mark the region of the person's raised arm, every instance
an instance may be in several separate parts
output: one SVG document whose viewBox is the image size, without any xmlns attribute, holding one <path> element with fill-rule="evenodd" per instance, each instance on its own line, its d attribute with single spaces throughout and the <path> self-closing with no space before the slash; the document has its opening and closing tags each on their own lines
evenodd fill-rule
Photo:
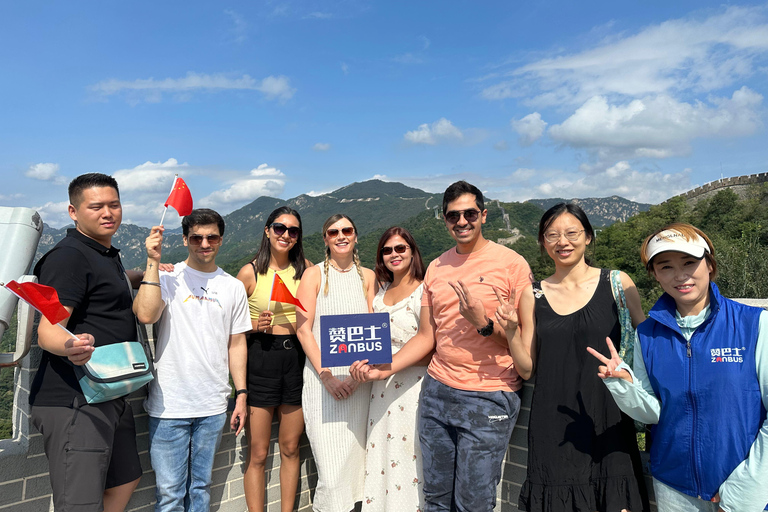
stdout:
<svg viewBox="0 0 768 512">
<path fill-rule="evenodd" d="M 154 226 L 145 242 L 147 254 L 147 264 L 142 283 L 133 302 L 133 311 L 140 323 L 147 324 L 152 324 L 158 321 L 165 307 L 162 296 L 159 273 L 159 266 L 161 257 L 164 226 Z"/>
<path fill-rule="evenodd" d="M 497 322 L 505 331 L 509 349 L 514 362 L 516 371 L 524 380 L 529 380 L 535 372 L 535 332 L 534 299 L 532 286 L 528 286 L 520 292 L 519 307 L 516 311 L 513 305 L 515 301 L 514 292 L 507 300 L 503 297 L 500 288 L 493 287 L 500 304 L 497 309 L 496 316 Z"/>
</svg>

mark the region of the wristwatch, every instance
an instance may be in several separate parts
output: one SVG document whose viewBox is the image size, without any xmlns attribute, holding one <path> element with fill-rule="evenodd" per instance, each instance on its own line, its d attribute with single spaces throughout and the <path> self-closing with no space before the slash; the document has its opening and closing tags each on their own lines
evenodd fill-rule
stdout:
<svg viewBox="0 0 768 512">
<path fill-rule="evenodd" d="M 242 394 L 248 394 L 248 390 L 246 389 L 237 389 L 235 395 L 236 397 Z"/>
<path fill-rule="evenodd" d="M 481 336 L 486 337 L 490 336 L 493 333 L 494 323 L 492 319 L 489 319 L 487 325 L 480 329 L 477 329 L 477 331 Z"/>
</svg>

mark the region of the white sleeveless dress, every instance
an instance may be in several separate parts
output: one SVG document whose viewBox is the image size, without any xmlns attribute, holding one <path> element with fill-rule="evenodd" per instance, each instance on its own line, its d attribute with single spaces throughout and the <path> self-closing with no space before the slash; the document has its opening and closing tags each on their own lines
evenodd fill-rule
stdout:
<svg viewBox="0 0 768 512">
<path fill-rule="evenodd" d="M 386 380 L 373 382 L 369 412 L 365 486 L 363 510 L 367 512 L 421 512 L 424 508 L 422 458 L 418 433 L 418 402 L 426 366 L 412 366 L 392 376 Z M 374 312 L 389 312 L 393 355 L 418 331 L 423 285 L 420 285 L 410 296 L 391 306 L 384 304 L 383 299 L 387 286 L 381 287 L 373 302 Z"/>
<path fill-rule="evenodd" d="M 313 510 L 317 512 L 350 512 L 363 497 L 365 458 L 366 425 L 371 387 L 370 383 L 361 384 L 349 398 L 337 401 L 326 389 L 308 358 L 303 373 L 304 382 L 302 402 L 306 431 L 311 447 L 318 473 L 318 479 L 313 500 Z M 369 313 L 360 277 L 355 266 L 348 272 L 341 272 L 329 267 L 329 294 L 324 296 L 326 276 L 321 262 L 321 282 L 316 304 L 313 333 L 320 347 L 320 317 L 324 315 Z M 330 367 L 331 373 L 341 381 L 349 377 L 349 367 Z"/>
</svg>

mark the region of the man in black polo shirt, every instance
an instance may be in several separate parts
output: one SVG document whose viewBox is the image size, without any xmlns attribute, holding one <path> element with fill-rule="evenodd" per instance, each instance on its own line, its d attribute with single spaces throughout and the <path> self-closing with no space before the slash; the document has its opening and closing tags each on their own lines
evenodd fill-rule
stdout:
<svg viewBox="0 0 768 512">
<path fill-rule="evenodd" d="M 69 184 L 69 214 L 77 226 L 37 263 L 34 272 L 40 282 L 56 289 L 62 304 L 72 315 L 62 322 L 77 338 L 72 338 L 62 329 L 42 317 L 38 329 L 38 342 L 43 351 L 42 359 L 31 389 L 30 400 L 32 422 L 43 435 L 45 450 L 49 463 L 55 511 L 123 511 L 138 483 L 142 472 L 137 451 L 133 413 L 126 400 L 121 398 L 98 404 L 87 404 L 75 376 L 73 365 L 83 365 L 89 360 L 95 347 L 136 339 L 136 328 L 132 308 L 130 285 L 120 260 L 119 250 L 111 246 L 111 240 L 121 223 L 122 213 L 117 182 L 111 177 L 103 174 L 92 173 L 79 176 Z"/>
</svg>

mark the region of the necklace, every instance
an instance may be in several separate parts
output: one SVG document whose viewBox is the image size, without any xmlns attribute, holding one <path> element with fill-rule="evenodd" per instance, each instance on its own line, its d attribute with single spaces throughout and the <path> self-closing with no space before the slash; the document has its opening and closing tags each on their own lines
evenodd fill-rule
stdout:
<svg viewBox="0 0 768 512">
<path fill-rule="evenodd" d="M 334 264 L 333 262 L 329 262 L 330 266 L 340 273 L 346 273 L 352 270 L 354 263 L 347 268 L 345 269 L 341 269 Z"/>
</svg>

